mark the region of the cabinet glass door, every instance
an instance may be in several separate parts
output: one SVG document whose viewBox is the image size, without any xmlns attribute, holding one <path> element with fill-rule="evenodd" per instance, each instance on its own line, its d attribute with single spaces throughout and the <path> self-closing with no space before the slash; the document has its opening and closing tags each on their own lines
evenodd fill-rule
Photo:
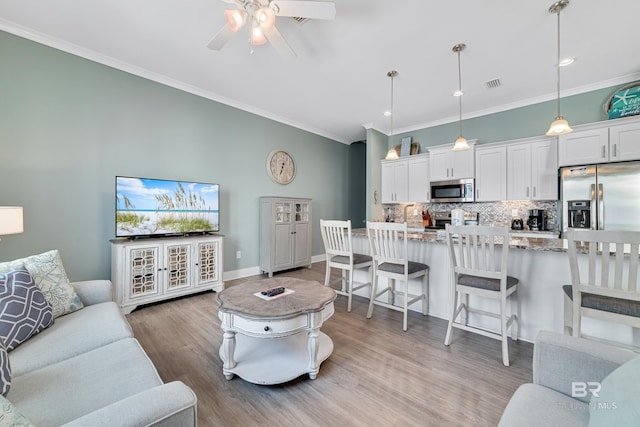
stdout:
<svg viewBox="0 0 640 427">
<path fill-rule="evenodd" d="M 299 202 L 295 203 L 295 221 L 298 222 L 308 222 L 309 220 L 309 204 L 305 202 Z"/>
<path fill-rule="evenodd" d="M 292 202 L 275 202 L 275 223 L 291 223 L 292 207 Z"/>
</svg>

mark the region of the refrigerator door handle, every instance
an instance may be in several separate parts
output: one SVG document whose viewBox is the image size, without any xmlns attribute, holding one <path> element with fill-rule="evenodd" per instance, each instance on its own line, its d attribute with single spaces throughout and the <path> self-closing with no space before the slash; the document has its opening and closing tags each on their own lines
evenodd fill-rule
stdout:
<svg viewBox="0 0 640 427">
<path fill-rule="evenodd" d="M 590 222 L 591 222 L 590 227 L 593 230 L 597 229 L 596 225 L 597 225 L 596 217 L 595 212 L 597 211 L 596 206 L 596 185 L 591 183 L 590 188 L 591 209 Z"/>
<path fill-rule="evenodd" d="M 604 230 L 604 201 L 603 199 L 604 195 L 603 184 L 598 184 L 598 229 L 600 230 Z"/>
</svg>

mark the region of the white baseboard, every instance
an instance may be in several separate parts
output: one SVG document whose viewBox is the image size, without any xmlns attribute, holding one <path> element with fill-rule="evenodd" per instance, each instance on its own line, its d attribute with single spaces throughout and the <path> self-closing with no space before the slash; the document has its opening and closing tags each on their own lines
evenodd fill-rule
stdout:
<svg viewBox="0 0 640 427">
<path fill-rule="evenodd" d="M 259 266 L 255 266 L 231 271 L 225 271 L 223 274 L 223 280 L 225 281 L 232 280 L 259 275 L 262 273 Z M 312 256 L 311 262 L 313 263 L 322 262 L 326 260 L 325 254 L 318 255 Z"/>
</svg>

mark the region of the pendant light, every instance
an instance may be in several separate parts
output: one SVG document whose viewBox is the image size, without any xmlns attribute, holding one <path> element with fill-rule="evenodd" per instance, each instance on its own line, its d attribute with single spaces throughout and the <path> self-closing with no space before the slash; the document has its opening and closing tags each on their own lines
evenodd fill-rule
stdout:
<svg viewBox="0 0 640 427">
<path fill-rule="evenodd" d="M 394 101 L 393 103 L 394 97 L 393 86 L 394 78 L 397 76 L 398 72 L 394 70 L 392 70 L 387 73 L 387 75 L 391 80 L 390 109 L 388 115 L 390 117 L 389 136 L 389 142 L 391 143 L 391 147 L 388 151 L 385 159 L 389 160 L 393 160 L 398 159 L 398 156 L 394 146 L 393 145 L 393 119 L 394 111 L 393 113 Z"/>
<path fill-rule="evenodd" d="M 545 134 L 549 136 L 562 135 L 572 132 L 572 128 L 570 127 L 568 121 L 560 114 L 560 12 L 569 4 L 569 0 L 560 0 L 549 7 L 549 12 L 557 14 L 557 65 L 556 63 L 557 71 L 557 115 L 551 124 L 549 129 Z"/>
<path fill-rule="evenodd" d="M 453 52 L 457 53 L 458 57 L 458 84 L 458 90 L 455 95 L 459 97 L 459 135 L 454 144 L 452 151 L 458 151 L 469 150 L 470 148 L 469 144 L 462 134 L 462 97 L 463 93 L 461 87 L 461 73 L 460 56 L 460 52 L 465 49 L 466 45 L 463 43 L 459 43 L 452 48 Z"/>
</svg>

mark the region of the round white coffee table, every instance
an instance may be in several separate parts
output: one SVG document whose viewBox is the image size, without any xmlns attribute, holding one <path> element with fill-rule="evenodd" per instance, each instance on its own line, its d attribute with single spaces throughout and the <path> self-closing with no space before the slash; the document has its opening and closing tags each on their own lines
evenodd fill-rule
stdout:
<svg viewBox="0 0 640 427">
<path fill-rule="evenodd" d="M 228 380 L 232 379 L 234 374 L 250 382 L 258 384 L 279 384 L 296 378 L 308 372 L 310 379 L 315 379 L 319 371 L 320 364 L 329 357 L 333 350 L 333 341 L 319 329 L 324 321 L 332 316 L 334 312 L 333 302 L 336 297 L 336 291 L 317 282 L 287 277 L 277 277 L 268 279 L 243 283 L 225 289 L 218 294 L 219 312 L 223 334 L 223 341 L 219 352 L 223 365 L 223 373 Z M 287 293 L 267 299 L 254 295 L 269 288 L 282 287 L 287 289 Z"/>
</svg>

